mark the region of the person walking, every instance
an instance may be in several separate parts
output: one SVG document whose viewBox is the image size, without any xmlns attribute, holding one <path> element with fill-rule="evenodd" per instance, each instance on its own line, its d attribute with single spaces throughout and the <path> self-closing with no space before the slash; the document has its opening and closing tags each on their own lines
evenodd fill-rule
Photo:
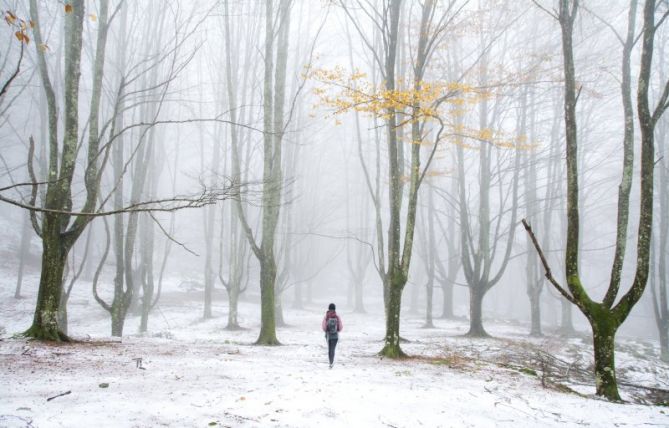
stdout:
<svg viewBox="0 0 669 428">
<path fill-rule="evenodd" d="M 328 345 L 329 368 L 333 368 L 335 350 L 338 340 L 338 333 L 342 331 L 343 327 L 341 319 L 336 312 L 336 308 L 334 303 L 330 303 L 322 322 L 322 329 L 325 333 L 325 337 Z"/>
</svg>

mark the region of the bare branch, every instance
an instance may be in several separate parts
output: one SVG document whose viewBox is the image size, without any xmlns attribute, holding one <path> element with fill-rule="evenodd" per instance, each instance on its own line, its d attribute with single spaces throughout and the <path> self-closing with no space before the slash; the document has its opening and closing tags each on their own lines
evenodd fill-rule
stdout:
<svg viewBox="0 0 669 428">
<path fill-rule="evenodd" d="M 171 212 L 188 208 L 199 208 L 228 199 L 239 194 L 238 186 L 232 185 L 224 189 L 204 189 L 198 194 L 190 196 L 176 196 L 169 198 L 145 201 L 134 203 L 122 208 L 108 211 L 80 212 L 43 208 L 30 204 L 26 204 L 0 195 L 0 201 L 29 210 L 33 212 L 38 212 L 67 215 L 91 217 L 101 217 L 124 213 L 155 212 Z"/>
<path fill-rule="evenodd" d="M 28 170 L 30 179 L 33 183 L 37 183 L 33 164 L 34 154 L 34 150 L 35 146 L 33 137 L 30 135 L 29 141 L 28 166 Z M 30 213 L 30 217 L 33 228 L 37 235 L 41 237 L 41 228 L 37 219 L 36 212 L 32 211 Z M 37 185 L 33 184 L 31 191 L 30 205 L 34 206 L 36 202 L 38 189 Z"/>
<path fill-rule="evenodd" d="M 199 254 L 188 248 L 186 245 L 172 237 L 169 232 L 165 230 L 165 229 L 159 221 L 155 217 L 152 212 L 148 212 L 148 214 L 154 222 L 159 228 L 162 232 L 166 238 L 185 249 L 188 252 L 198 257 L 199 257 Z"/>
<path fill-rule="evenodd" d="M 537 0 L 532 0 L 532 1 L 535 5 L 536 6 L 543 11 L 553 18 L 557 20 L 559 20 L 559 18 L 556 11 L 555 10 L 551 11 L 539 4 Z"/>
<path fill-rule="evenodd" d="M 3 97 L 7 92 L 11 84 L 15 79 L 18 75 L 20 71 L 20 68 L 24 53 L 24 44 L 21 40 L 20 45 L 21 46 L 19 59 L 17 63 L 16 67 L 13 73 L 3 85 L 0 91 L 0 103 Z"/>
<path fill-rule="evenodd" d="M 545 271 L 545 276 L 552 285 L 569 301 L 574 304 L 577 304 L 573 296 L 568 292 L 557 282 L 553 276 L 550 268 L 546 258 L 538 242 L 536 237 L 533 232 L 531 227 L 525 219 L 521 219 L 522 223 L 525 229 L 529 235 L 536 250 L 540 258 Z"/>
</svg>

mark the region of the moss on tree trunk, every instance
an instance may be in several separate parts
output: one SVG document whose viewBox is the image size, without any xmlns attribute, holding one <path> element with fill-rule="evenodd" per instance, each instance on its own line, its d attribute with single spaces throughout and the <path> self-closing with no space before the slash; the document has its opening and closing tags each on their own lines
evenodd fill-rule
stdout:
<svg viewBox="0 0 669 428">
<path fill-rule="evenodd" d="M 275 289 L 276 269 L 272 259 L 267 258 L 262 260 L 261 269 L 261 329 L 258 338 L 255 343 L 257 345 L 281 345 L 276 336 L 275 307 Z"/>
<path fill-rule="evenodd" d="M 398 282 L 393 283 L 391 282 L 388 287 L 388 301 L 386 319 L 386 333 L 384 341 L 384 346 L 379 355 L 391 358 L 398 358 L 407 357 L 400 347 L 400 317 L 401 307 L 402 285 Z"/>
<path fill-rule="evenodd" d="M 615 371 L 615 355 L 614 350 L 615 336 L 617 328 L 610 320 L 602 316 L 590 320 L 593 332 L 593 341 L 595 365 L 595 373 L 596 391 L 597 395 L 603 396 L 610 400 L 617 401 L 621 400 L 618 390 Z"/>
<path fill-rule="evenodd" d="M 69 340 L 66 334 L 60 330 L 58 320 L 60 303 L 62 292 L 63 275 L 67 258 L 68 250 L 63 244 L 60 235 L 60 217 L 47 215 L 44 223 L 42 240 L 43 244 L 42 265 L 36 309 L 34 315 L 32 326 L 23 333 L 24 336 L 40 340 L 61 341 Z"/>
</svg>

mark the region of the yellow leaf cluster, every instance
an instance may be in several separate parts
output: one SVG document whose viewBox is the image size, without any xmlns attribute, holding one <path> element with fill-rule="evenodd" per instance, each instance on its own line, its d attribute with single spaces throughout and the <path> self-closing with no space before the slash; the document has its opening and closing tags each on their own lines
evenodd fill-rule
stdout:
<svg viewBox="0 0 669 428">
<path fill-rule="evenodd" d="M 6 11 L 5 14 L 4 18 L 8 25 L 10 25 L 10 26 L 14 25 L 17 20 L 17 17 L 10 11 Z"/>
<path fill-rule="evenodd" d="M 464 106 L 470 104 L 476 104 L 480 94 L 468 85 L 461 83 L 435 81 L 435 82 L 422 81 L 415 87 L 392 89 L 387 89 L 385 84 L 379 84 L 375 85 L 368 80 L 366 74 L 357 70 L 349 74 L 341 65 L 330 69 L 313 69 L 307 77 L 322 84 L 312 91 L 324 106 L 333 109 L 335 115 L 351 111 L 367 113 L 378 118 L 385 119 L 394 114 L 398 114 L 408 118 L 404 123 L 429 120 L 440 116 L 443 112 L 439 111 L 441 106 L 449 105 L 454 106 Z"/>
<path fill-rule="evenodd" d="M 15 32 L 15 35 L 16 37 L 20 42 L 28 44 L 30 41 L 30 39 L 23 30 L 19 30 Z"/>
<path fill-rule="evenodd" d="M 540 144 L 536 143 L 528 143 L 528 139 L 526 135 L 510 135 L 500 130 L 493 130 L 489 128 L 481 129 L 470 128 L 460 124 L 453 126 L 453 133 L 455 137 L 455 143 L 469 149 L 477 149 L 477 146 L 465 144 L 464 140 L 474 140 L 487 143 L 500 148 L 522 150 L 533 150 Z"/>
<path fill-rule="evenodd" d="M 8 10 L 4 12 L 4 17 L 6 24 L 16 29 L 14 35 L 19 42 L 27 44 L 30 43 L 30 37 L 28 37 L 28 28 L 33 28 L 34 26 L 33 21 L 26 21 L 17 17 L 15 14 Z"/>
<path fill-rule="evenodd" d="M 16 30 L 14 34 L 19 42 L 27 44 L 31 41 L 28 35 L 27 36 L 28 27 L 33 28 L 34 25 L 32 21 L 25 22 L 25 20 L 18 18 L 15 14 L 10 11 L 4 11 L 4 20 L 10 27 L 14 27 Z"/>
</svg>

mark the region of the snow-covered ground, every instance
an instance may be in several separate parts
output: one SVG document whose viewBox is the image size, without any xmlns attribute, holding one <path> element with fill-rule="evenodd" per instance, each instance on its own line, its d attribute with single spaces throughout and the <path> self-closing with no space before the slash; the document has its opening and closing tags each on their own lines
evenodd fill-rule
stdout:
<svg viewBox="0 0 669 428">
<path fill-rule="evenodd" d="M 70 302 L 70 333 L 83 342 L 64 344 L 47 344 L 10 337 L 29 326 L 35 298 L 13 299 L 13 278 L 0 279 L 0 330 L 5 329 L 0 342 L 0 427 L 203 427 L 207 426 L 254 427 L 354 427 L 633 426 L 669 426 L 669 408 L 634 404 L 616 404 L 593 398 L 594 387 L 575 380 L 567 385 L 580 395 L 542 386 L 541 356 L 551 354 L 574 367 L 587 367 L 592 357 L 588 338 L 565 339 L 555 336 L 529 340 L 525 326 L 486 322 L 493 339 L 472 339 L 461 337 L 467 328 L 466 321 L 435 320 L 436 329 L 423 329 L 421 316 L 405 314 L 401 334 L 410 341 L 402 346 L 414 358 L 398 361 L 378 358 L 384 325 L 380 315 L 360 315 L 341 309 L 344 325 L 333 370 L 328 369 L 326 344 L 319 328 L 326 301 L 303 310 L 286 310 L 288 326 L 277 331 L 283 347 L 253 347 L 258 330 L 258 306 L 242 301 L 240 321 L 248 330 L 226 332 L 226 299 L 218 293 L 214 319 L 201 320 L 201 292 L 180 290 L 174 283 L 150 319 L 150 334 L 137 335 L 138 318 L 130 315 L 123 340 L 109 338 L 109 316 L 92 300 L 88 283 L 79 285 Z M 666 389 L 669 367 L 657 359 L 657 344 L 621 338 L 618 366 L 628 381 Z M 25 295 L 34 296 L 35 276 L 27 277 Z M 622 390 L 628 399 L 633 389 Z"/>
</svg>

